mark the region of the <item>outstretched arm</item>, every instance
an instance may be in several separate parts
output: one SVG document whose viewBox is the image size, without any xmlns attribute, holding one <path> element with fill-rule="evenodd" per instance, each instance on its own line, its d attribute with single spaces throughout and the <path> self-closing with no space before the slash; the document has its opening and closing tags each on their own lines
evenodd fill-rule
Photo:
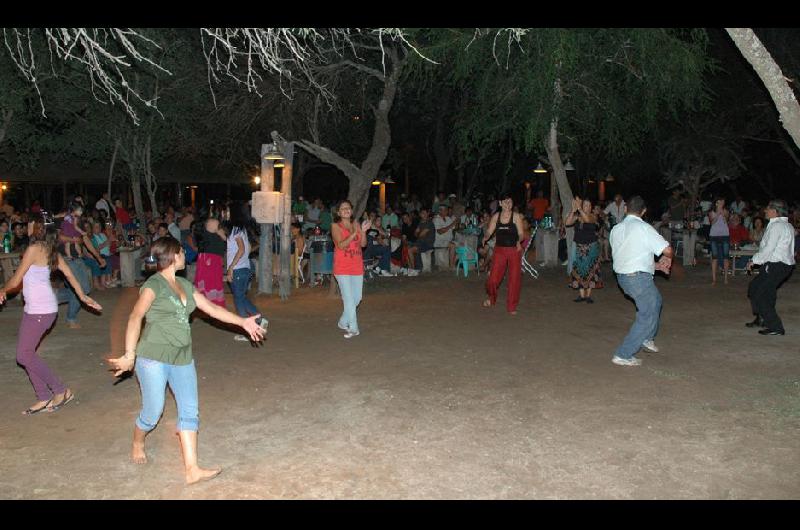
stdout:
<svg viewBox="0 0 800 530">
<path fill-rule="evenodd" d="M 233 324 L 242 328 L 247 332 L 253 341 L 259 341 L 263 339 L 264 333 L 263 329 L 255 322 L 261 315 L 259 314 L 245 318 L 242 317 L 210 302 L 203 294 L 195 290 L 193 296 L 198 309 L 204 312 L 213 318 L 222 322 Z"/>
</svg>

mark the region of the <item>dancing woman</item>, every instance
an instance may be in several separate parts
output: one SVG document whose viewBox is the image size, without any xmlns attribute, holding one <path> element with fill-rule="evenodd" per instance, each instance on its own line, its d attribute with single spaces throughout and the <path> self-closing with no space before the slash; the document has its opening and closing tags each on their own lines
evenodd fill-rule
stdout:
<svg viewBox="0 0 800 530">
<path fill-rule="evenodd" d="M 333 273 L 339 285 L 343 303 L 343 312 L 338 323 L 338 327 L 345 331 L 344 337 L 349 339 L 360 334 L 357 321 L 356 310 L 362 298 L 364 267 L 363 262 L 362 249 L 367 243 L 365 232 L 371 228 L 370 220 L 365 220 L 361 226 L 352 218 L 353 212 L 353 206 L 347 199 L 339 204 L 336 222 L 330 227 L 334 245 Z"/>
<path fill-rule="evenodd" d="M 573 200 L 571 210 L 565 221 L 567 228 L 576 225 L 574 233 L 574 241 L 576 245 L 576 249 L 572 272 L 570 286 L 579 290 L 579 297 L 573 301 L 582 302 L 593 303 L 591 296 L 592 289 L 604 287 L 599 275 L 601 265 L 600 256 L 600 246 L 598 240 L 598 219 L 593 210 L 591 201 L 587 199 L 582 200 L 576 196 Z"/>
<path fill-rule="evenodd" d="M 498 288 L 508 268 L 508 281 L 506 307 L 510 314 L 515 315 L 520 296 L 521 284 L 521 268 L 522 248 L 520 240 L 524 230 L 522 222 L 522 215 L 513 211 L 513 201 L 510 194 L 506 193 L 501 198 L 500 203 L 501 211 L 494 214 L 489 222 L 489 226 L 483 239 L 484 247 L 491 237 L 495 236 L 495 244 L 490 273 L 486 283 L 486 290 L 489 297 L 483 302 L 483 307 L 490 307 L 496 304 Z"/>
<path fill-rule="evenodd" d="M 5 301 L 7 292 L 17 290 L 22 282 L 25 302 L 23 317 L 19 328 L 16 360 L 26 371 L 34 388 L 38 401 L 22 413 L 28 416 L 43 411 L 51 412 L 57 410 L 73 400 L 74 395 L 50 369 L 47 365 L 37 354 L 38 347 L 43 337 L 54 324 L 58 314 L 56 295 L 50 282 L 50 274 L 57 269 L 62 272 L 77 294 L 81 302 L 99 311 L 103 308 L 86 295 L 69 267 L 57 250 L 59 236 L 55 227 L 46 227 L 40 217 L 30 223 L 31 243 L 23 255 L 18 269 L 6 285 L 0 289 L 0 304 Z"/>
<path fill-rule="evenodd" d="M 135 368 L 142 395 L 142 408 L 134 427 L 132 458 L 134 463 L 142 464 L 147 462 L 144 446 L 147 433 L 154 429 L 163 412 L 166 386 L 170 387 L 175 397 L 178 410 L 177 429 L 183 455 L 186 483 L 190 484 L 215 477 L 222 470 L 200 468 L 197 459 L 197 433 L 199 425 L 199 414 L 197 390 L 197 376 L 192 355 L 192 344 L 189 317 L 196 308 L 221 321 L 239 326 L 247 332 L 253 341 L 262 340 L 264 332 L 255 321 L 260 315 L 243 318 L 212 303 L 187 280 L 176 276 L 176 271 L 185 268 L 185 256 L 181 243 L 169 235 L 153 242 L 150 251 L 158 272 L 150 277 L 141 287 L 140 294 L 129 319 L 125 339 L 125 354 L 121 357 L 108 360 L 116 377 Z M 147 323 L 142 334 L 142 320 L 145 316 Z"/>
</svg>

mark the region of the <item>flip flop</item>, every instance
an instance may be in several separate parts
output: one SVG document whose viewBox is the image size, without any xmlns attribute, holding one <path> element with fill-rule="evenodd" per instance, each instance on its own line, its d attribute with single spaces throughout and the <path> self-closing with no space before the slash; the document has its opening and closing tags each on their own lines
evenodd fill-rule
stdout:
<svg viewBox="0 0 800 530">
<path fill-rule="evenodd" d="M 49 409 L 52 411 L 56 411 L 58 410 L 70 402 L 75 398 L 74 393 L 70 392 L 69 397 L 65 396 L 63 400 L 59 403 L 54 405 Z"/>
<path fill-rule="evenodd" d="M 41 407 L 36 409 L 29 408 L 24 411 L 22 415 L 32 415 L 43 411 L 48 409 L 52 401 L 52 398 L 46 402 L 44 406 Z"/>
</svg>

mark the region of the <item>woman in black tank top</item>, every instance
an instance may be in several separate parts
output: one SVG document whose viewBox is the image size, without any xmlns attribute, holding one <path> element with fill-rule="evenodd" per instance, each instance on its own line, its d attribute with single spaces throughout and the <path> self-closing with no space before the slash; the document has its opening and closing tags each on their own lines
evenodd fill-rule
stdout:
<svg viewBox="0 0 800 530">
<path fill-rule="evenodd" d="M 513 212 L 513 201 L 510 194 L 504 194 L 500 200 L 501 211 L 493 215 L 483 240 L 483 246 L 494 235 L 496 239 L 494 251 L 491 260 L 491 269 L 486 284 L 488 298 L 483 302 L 484 307 L 490 307 L 496 304 L 498 288 L 508 268 L 508 282 L 506 308 L 509 313 L 516 314 L 516 310 L 519 300 L 521 285 L 521 269 L 522 249 L 520 240 L 523 230 L 521 214 Z"/>
</svg>

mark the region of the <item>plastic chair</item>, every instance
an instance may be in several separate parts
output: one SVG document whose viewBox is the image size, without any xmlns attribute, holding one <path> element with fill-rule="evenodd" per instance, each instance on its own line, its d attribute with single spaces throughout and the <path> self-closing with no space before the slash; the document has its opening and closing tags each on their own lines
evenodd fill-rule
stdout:
<svg viewBox="0 0 800 530">
<path fill-rule="evenodd" d="M 528 261 L 526 257 L 531 245 L 533 244 L 538 228 L 534 227 L 530 237 L 526 246 L 523 251 L 522 258 L 522 267 L 524 271 L 531 275 L 534 279 L 538 279 L 539 274 L 533 265 Z"/>
<path fill-rule="evenodd" d="M 455 248 L 456 256 L 456 276 L 459 273 L 459 269 L 463 269 L 464 278 L 468 276 L 469 266 L 474 265 L 477 269 L 478 263 L 478 256 L 476 252 L 469 247 L 465 246 L 459 246 Z"/>
</svg>

